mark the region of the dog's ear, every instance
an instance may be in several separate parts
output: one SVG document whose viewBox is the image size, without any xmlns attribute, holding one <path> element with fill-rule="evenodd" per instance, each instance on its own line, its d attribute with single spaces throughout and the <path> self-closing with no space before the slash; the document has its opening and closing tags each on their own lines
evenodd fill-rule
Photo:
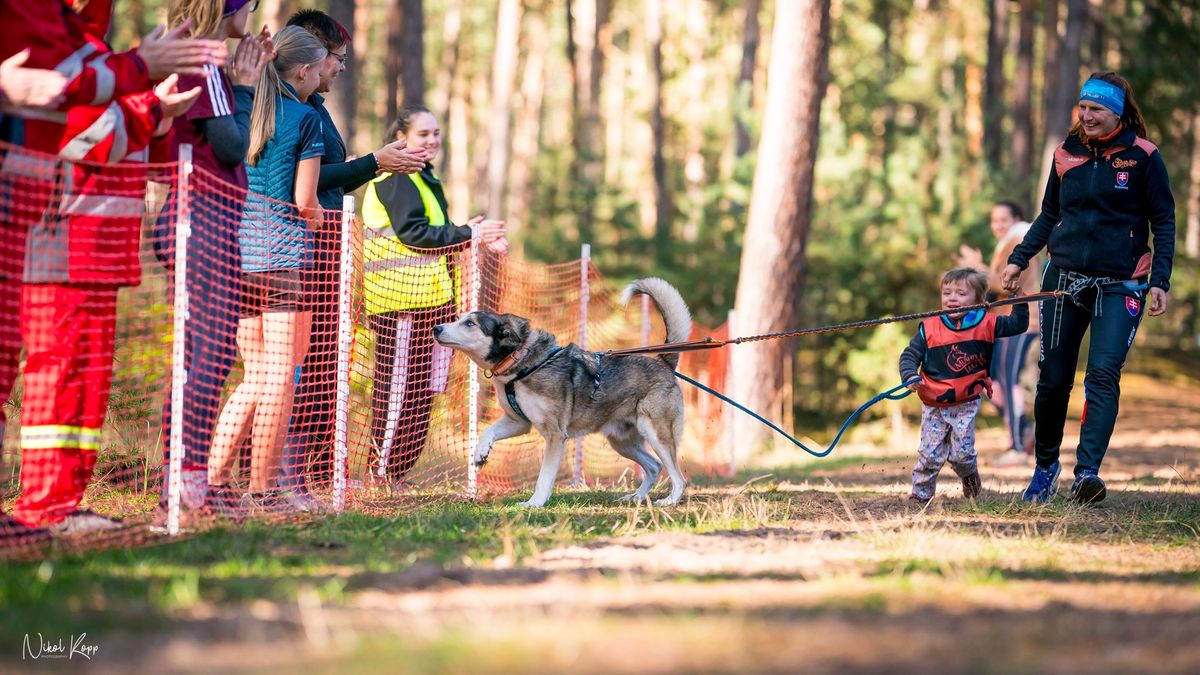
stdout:
<svg viewBox="0 0 1200 675">
<path fill-rule="evenodd" d="M 491 361 L 498 361 L 517 351 L 524 343 L 530 332 L 530 323 L 527 319 L 510 314 L 488 315 L 491 322 L 487 324 L 480 320 L 481 330 L 492 338 L 492 346 L 487 358 Z"/>
<path fill-rule="evenodd" d="M 503 339 L 515 342 L 514 349 L 519 348 L 529 336 L 530 328 L 530 320 L 513 314 L 505 314 L 500 317 L 501 321 L 501 325 L 500 329 L 503 333 Z"/>
<path fill-rule="evenodd" d="M 486 336 L 490 337 L 494 337 L 496 331 L 500 324 L 500 317 L 488 312 L 473 312 L 474 318 L 478 324 L 482 333 Z"/>
</svg>

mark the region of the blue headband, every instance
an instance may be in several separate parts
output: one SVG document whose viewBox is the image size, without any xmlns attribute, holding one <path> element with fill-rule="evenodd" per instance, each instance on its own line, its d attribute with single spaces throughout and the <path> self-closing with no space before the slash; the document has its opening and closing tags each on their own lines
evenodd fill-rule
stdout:
<svg viewBox="0 0 1200 675">
<path fill-rule="evenodd" d="M 1125 93 L 1121 87 L 1099 79 L 1088 79 L 1084 84 L 1079 95 L 1079 99 L 1092 101 L 1114 112 L 1119 118 L 1123 113 L 1125 98 Z"/>
</svg>

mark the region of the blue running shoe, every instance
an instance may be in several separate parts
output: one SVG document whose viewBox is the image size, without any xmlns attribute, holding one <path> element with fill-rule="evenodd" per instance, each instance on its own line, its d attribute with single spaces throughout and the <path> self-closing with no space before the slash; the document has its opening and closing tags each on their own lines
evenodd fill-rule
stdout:
<svg viewBox="0 0 1200 675">
<path fill-rule="evenodd" d="M 1023 494 L 1023 499 L 1028 502 L 1037 503 L 1047 503 L 1053 498 L 1057 490 L 1057 482 L 1061 469 L 1060 463 L 1056 461 L 1048 468 L 1036 467 L 1030 483 Z"/>
<path fill-rule="evenodd" d="M 1095 504 L 1106 499 L 1106 486 L 1095 470 L 1083 469 L 1078 474 L 1071 489 L 1071 500 L 1084 504 Z"/>
</svg>

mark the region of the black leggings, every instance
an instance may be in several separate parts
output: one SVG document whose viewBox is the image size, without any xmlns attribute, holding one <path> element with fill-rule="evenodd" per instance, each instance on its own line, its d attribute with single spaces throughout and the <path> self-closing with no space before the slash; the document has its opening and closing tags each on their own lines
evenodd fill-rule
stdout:
<svg viewBox="0 0 1200 675">
<path fill-rule="evenodd" d="M 1040 372 L 1035 402 L 1035 451 L 1038 467 L 1048 467 L 1059 458 L 1068 405 L 1083 337 L 1090 327 L 1091 334 L 1084 388 L 1085 400 L 1075 474 L 1087 468 L 1098 472 L 1108 448 L 1118 411 L 1121 372 L 1145 308 L 1145 291 L 1119 283 L 1104 286 L 1102 292 L 1094 286 L 1085 290 L 1079 296 L 1080 307 L 1066 297 L 1041 303 Z M 1043 276 L 1042 291 L 1065 290 L 1070 284 L 1069 273 L 1048 264 Z"/>
</svg>

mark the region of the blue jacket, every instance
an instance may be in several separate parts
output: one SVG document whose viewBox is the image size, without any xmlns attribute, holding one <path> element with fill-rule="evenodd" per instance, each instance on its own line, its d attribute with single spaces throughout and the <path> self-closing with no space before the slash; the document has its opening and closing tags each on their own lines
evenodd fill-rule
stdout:
<svg viewBox="0 0 1200 675">
<path fill-rule="evenodd" d="M 246 165 L 250 193 L 247 198 L 239 231 L 239 240 L 242 252 L 242 269 L 246 272 L 263 272 L 311 268 L 313 256 L 313 237 L 295 205 L 294 188 L 297 166 L 301 160 L 322 156 L 324 152 L 322 126 L 317 111 L 305 103 L 280 95 L 276 99 L 275 132 L 262 151 L 255 166 Z M 295 93 L 288 83 L 283 84 L 290 92 Z"/>
</svg>

